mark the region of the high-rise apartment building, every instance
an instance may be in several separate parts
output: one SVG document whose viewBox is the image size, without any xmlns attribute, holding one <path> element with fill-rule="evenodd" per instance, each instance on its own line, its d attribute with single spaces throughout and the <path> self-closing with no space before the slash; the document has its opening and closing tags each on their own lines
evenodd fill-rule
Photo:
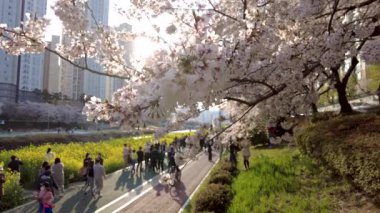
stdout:
<svg viewBox="0 0 380 213">
<path fill-rule="evenodd" d="M 69 99 L 74 100 L 79 100 L 81 96 L 84 92 L 83 90 L 84 74 L 85 71 L 81 70 L 64 60 L 61 60 L 60 69 L 60 91 L 63 95 Z M 63 34 L 62 43 L 70 42 L 69 38 Z M 78 63 L 82 63 L 83 66 L 83 61 L 78 60 Z"/>
<path fill-rule="evenodd" d="M 17 73 L 20 73 L 20 82 L 19 89 L 28 91 L 32 91 L 36 89 L 42 90 L 43 78 L 43 54 L 25 54 L 20 57 L 9 55 L 5 52 L 0 50 L 0 84 L 1 88 L 0 97 L 0 101 L 11 101 L 15 100 L 17 79 Z M 47 0 L 0 0 L 0 23 L 5 23 L 10 27 L 19 27 L 22 19 L 22 16 L 25 21 L 25 13 L 29 13 L 33 17 L 41 17 L 46 14 Z"/>
<path fill-rule="evenodd" d="M 96 96 L 102 99 L 106 98 L 106 82 L 108 77 L 95 74 L 85 71 L 84 73 L 83 90 L 86 95 Z M 109 0 L 88 0 L 88 4 L 91 10 L 87 11 L 88 19 L 92 21 L 90 21 L 90 27 L 96 27 L 96 23 L 103 25 L 108 25 L 109 7 Z M 89 67 L 96 70 L 103 71 L 101 66 L 93 59 L 88 59 L 88 65 Z M 95 18 L 95 20 L 92 19 Z"/>
<path fill-rule="evenodd" d="M 26 54 L 21 56 L 20 77 L 20 84 L 19 88 L 22 90 L 31 91 L 36 90 L 34 89 L 42 90 L 43 81 L 44 59 L 44 54 Z M 42 17 L 46 15 L 47 5 L 47 0 L 20 0 L 24 2 L 24 12 L 29 13 L 31 17 Z"/>
<path fill-rule="evenodd" d="M 44 65 L 43 90 L 47 91 L 51 94 L 60 92 L 60 75 L 61 70 L 60 67 L 60 58 L 56 55 L 48 51 L 45 51 L 44 58 Z M 59 36 L 53 35 L 50 43 L 48 43 L 48 47 L 51 49 L 55 49 L 60 42 L 60 38 Z"/>
</svg>

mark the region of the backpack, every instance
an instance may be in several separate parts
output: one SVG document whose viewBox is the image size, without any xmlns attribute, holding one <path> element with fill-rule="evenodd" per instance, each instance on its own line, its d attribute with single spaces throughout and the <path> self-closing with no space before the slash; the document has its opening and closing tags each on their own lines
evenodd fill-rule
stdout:
<svg viewBox="0 0 380 213">
<path fill-rule="evenodd" d="M 83 167 L 79 170 L 79 174 L 82 176 L 86 176 L 87 172 L 87 167 Z"/>
</svg>

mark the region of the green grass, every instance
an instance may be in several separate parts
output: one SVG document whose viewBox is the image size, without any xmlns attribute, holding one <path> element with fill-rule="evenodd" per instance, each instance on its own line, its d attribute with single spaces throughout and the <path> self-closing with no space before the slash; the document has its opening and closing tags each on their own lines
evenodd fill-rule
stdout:
<svg viewBox="0 0 380 213">
<path fill-rule="evenodd" d="M 313 163 L 312 160 L 304 156 L 296 149 L 282 148 L 283 149 L 258 150 L 252 149 L 252 156 L 250 160 L 251 167 L 248 171 L 244 171 L 243 161 L 240 157 L 238 166 L 242 171 L 233 182 L 232 187 L 234 194 L 233 200 L 228 210 L 229 213 L 262 212 L 287 212 L 291 213 L 304 212 L 331 212 L 334 207 L 334 199 L 331 195 L 331 192 L 336 190 L 333 183 L 327 180 L 328 176 L 324 171 Z M 346 187 L 341 184 L 337 187 Z"/>
</svg>

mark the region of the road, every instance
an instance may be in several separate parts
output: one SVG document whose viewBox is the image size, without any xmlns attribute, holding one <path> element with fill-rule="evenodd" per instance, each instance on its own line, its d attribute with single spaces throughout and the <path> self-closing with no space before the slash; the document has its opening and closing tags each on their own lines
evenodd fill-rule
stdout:
<svg viewBox="0 0 380 213">
<path fill-rule="evenodd" d="M 124 172 L 120 170 L 107 176 L 102 193 L 102 197 L 93 198 L 89 192 L 86 196 L 82 190 L 83 183 L 73 185 L 66 191 L 64 196 L 55 200 L 55 207 L 54 212 L 63 213 L 76 212 L 80 213 L 99 212 L 156 212 L 178 212 L 182 205 L 198 185 L 213 165 L 214 163 L 208 161 L 206 156 L 203 152 L 196 160 L 192 161 L 185 166 L 182 171 L 182 183 L 175 188 L 170 189 L 167 185 L 159 184 L 161 176 L 152 172 L 149 172 L 140 176 L 132 176 L 128 170 Z M 38 206 L 37 202 L 33 202 L 7 212 L 16 213 L 33 213 L 38 212 Z"/>
</svg>

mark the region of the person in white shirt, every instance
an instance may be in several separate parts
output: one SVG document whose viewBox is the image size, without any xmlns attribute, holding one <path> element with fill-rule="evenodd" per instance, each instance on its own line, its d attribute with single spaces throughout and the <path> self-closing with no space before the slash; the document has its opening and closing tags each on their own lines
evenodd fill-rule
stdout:
<svg viewBox="0 0 380 213">
<path fill-rule="evenodd" d="M 62 195 L 64 192 L 64 166 L 61 161 L 60 158 L 56 158 L 55 161 L 54 165 L 51 168 L 52 172 L 52 176 L 58 187 L 58 193 L 56 194 Z"/>
<path fill-rule="evenodd" d="M 249 168 L 249 159 L 251 155 L 250 150 L 249 142 L 246 142 L 243 144 L 242 153 L 244 161 L 244 165 L 246 170 L 250 169 Z"/>
<path fill-rule="evenodd" d="M 95 164 L 93 168 L 94 172 L 94 178 L 96 190 L 95 194 L 96 193 L 99 197 L 103 196 L 101 194 L 101 191 L 103 187 L 103 182 L 106 177 L 106 175 L 104 167 L 100 164 L 100 160 L 98 159 L 96 159 Z"/>
<path fill-rule="evenodd" d="M 49 148 L 48 147 L 47 152 L 45 156 L 45 160 L 48 162 L 52 162 L 50 161 L 52 160 L 56 157 L 55 156 L 54 152 L 51 151 L 51 148 Z"/>
</svg>

